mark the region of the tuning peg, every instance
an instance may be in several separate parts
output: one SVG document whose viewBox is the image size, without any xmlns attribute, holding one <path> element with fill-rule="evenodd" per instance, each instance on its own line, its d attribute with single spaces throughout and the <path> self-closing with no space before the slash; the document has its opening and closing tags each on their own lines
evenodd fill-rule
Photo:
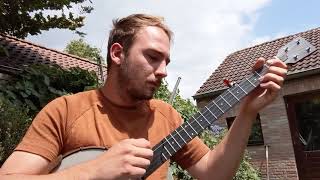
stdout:
<svg viewBox="0 0 320 180">
<path fill-rule="evenodd" d="M 293 57 L 296 61 L 298 59 L 298 55 L 296 55 Z"/>
<path fill-rule="evenodd" d="M 299 45 L 300 44 L 300 40 L 298 40 L 300 39 L 296 40 L 296 44 Z"/>
<path fill-rule="evenodd" d="M 224 79 L 223 81 L 224 85 L 230 88 L 231 87 L 235 84 L 234 83 L 229 81 L 228 79 Z"/>
<path fill-rule="evenodd" d="M 286 47 L 284 51 L 287 53 L 288 51 L 288 47 Z"/>
<path fill-rule="evenodd" d="M 309 47 L 305 49 L 307 50 L 306 51 L 309 53 L 311 50 L 311 48 Z"/>
</svg>

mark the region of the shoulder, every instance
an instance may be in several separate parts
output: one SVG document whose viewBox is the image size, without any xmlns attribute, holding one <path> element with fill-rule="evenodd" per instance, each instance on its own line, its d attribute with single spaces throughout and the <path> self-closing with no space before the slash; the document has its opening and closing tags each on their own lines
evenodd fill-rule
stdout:
<svg viewBox="0 0 320 180">
<path fill-rule="evenodd" d="M 159 111 L 165 114 L 166 114 L 172 111 L 176 111 L 175 110 L 169 103 L 165 102 L 162 100 L 157 99 L 154 99 L 150 100 L 150 107 L 155 110 Z"/>
<path fill-rule="evenodd" d="M 171 122 L 175 126 L 176 126 L 182 123 L 183 120 L 182 119 L 179 113 L 179 112 L 176 111 L 172 105 L 161 100 L 156 99 L 152 99 L 151 101 L 150 99 L 150 106 L 153 110 L 158 112 L 159 113 Z"/>
<path fill-rule="evenodd" d="M 42 116 L 55 115 L 69 119 L 73 119 L 77 114 L 81 114 L 89 109 L 96 104 L 99 104 L 100 100 L 100 96 L 98 90 L 89 90 L 91 91 L 87 91 L 74 94 L 70 95 L 65 95 L 57 98 L 48 103 L 39 113 L 37 116 Z"/>
</svg>

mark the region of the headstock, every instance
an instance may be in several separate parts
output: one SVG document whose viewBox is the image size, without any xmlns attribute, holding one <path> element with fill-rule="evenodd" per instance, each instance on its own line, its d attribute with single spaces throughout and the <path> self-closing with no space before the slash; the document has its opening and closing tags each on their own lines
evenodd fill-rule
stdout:
<svg viewBox="0 0 320 180">
<path fill-rule="evenodd" d="M 291 64 L 295 63 L 300 60 L 312 53 L 316 50 L 316 48 L 302 37 L 298 37 L 288 43 L 284 46 L 278 50 L 278 52 L 276 56 L 277 57 L 281 60 L 287 64 Z"/>
</svg>

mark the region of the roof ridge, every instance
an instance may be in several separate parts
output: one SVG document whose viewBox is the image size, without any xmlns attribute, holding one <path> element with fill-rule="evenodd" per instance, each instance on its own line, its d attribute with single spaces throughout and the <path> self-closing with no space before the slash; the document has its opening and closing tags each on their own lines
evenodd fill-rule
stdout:
<svg viewBox="0 0 320 180">
<path fill-rule="evenodd" d="M 259 44 L 244 48 L 240 50 L 234 52 L 228 55 L 229 56 L 233 54 L 237 54 L 236 53 L 244 51 L 248 49 L 259 47 L 264 45 L 268 43 L 270 43 L 284 39 L 290 37 L 295 36 L 299 34 L 302 34 L 310 32 L 318 29 L 320 30 L 320 27 L 318 27 L 305 31 L 301 31 L 297 33 L 288 35 L 284 37 L 277 38 L 270 41 L 267 41 Z"/>
<path fill-rule="evenodd" d="M 87 62 L 95 65 L 99 65 L 100 64 L 93 62 L 95 61 L 91 61 L 85 58 L 80 57 L 75 55 L 69 54 L 62 51 L 59 51 L 55 49 L 49 48 L 46 47 L 29 41 L 27 40 L 22 39 L 9 35 L 5 33 L 0 32 L 0 36 L 3 36 L 18 41 L 29 44 L 30 45 L 38 47 L 51 51 L 61 54 L 74 58 L 79 59 L 79 60 Z M 106 65 L 105 64 L 101 64 L 101 65 L 106 67 Z"/>
</svg>

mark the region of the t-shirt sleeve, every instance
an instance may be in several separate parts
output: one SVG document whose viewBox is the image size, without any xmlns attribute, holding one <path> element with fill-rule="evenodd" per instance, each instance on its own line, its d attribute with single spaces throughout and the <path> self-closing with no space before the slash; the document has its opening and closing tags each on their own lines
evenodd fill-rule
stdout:
<svg viewBox="0 0 320 180">
<path fill-rule="evenodd" d="M 198 162 L 205 154 L 209 152 L 210 149 L 206 146 L 200 138 L 197 137 L 192 140 L 175 154 L 171 159 L 179 164 L 183 169 L 187 169 Z M 173 119 L 175 124 L 175 128 L 178 128 L 183 122 L 183 120 L 178 112 L 174 110 L 173 113 Z"/>
<path fill-rule="evenodd" d="M 52 101 L 48 104 L 37 114 L 28 130 L 22 140 L 18 145 L 14 151 L 23 151 L 39 155 L 51 161 L 55 159 L 59 154 L 63 145 L 63 139 L 65 132 L 66 112 L 67 110 L 66 103 L 63 96 Z"/>
</svg>

